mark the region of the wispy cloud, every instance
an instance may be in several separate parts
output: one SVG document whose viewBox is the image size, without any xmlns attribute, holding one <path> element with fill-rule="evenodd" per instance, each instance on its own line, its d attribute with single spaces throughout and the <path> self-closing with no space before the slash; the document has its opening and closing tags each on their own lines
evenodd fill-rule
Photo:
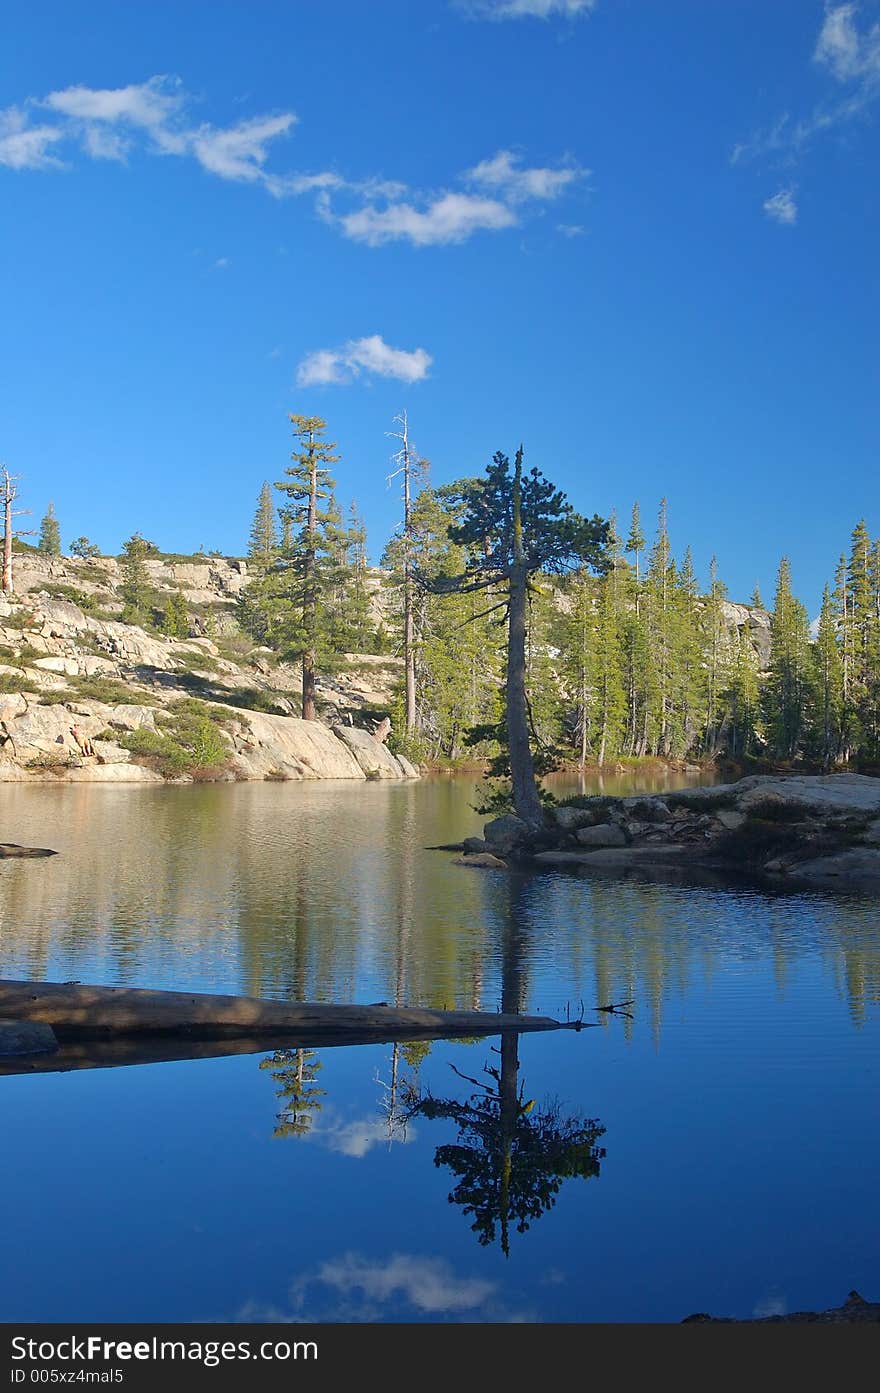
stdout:
<svg viewBox="0 0 880 1393">
<path fill-rule="evenodd" d="M 62 168 L 78 153 L 94 160 L 125 162 L 135 154 L 192 159 L 208 174 L 226 181 L 259 187 L 277 198 L 313 196 L 317 215 L 347 238 L 372 247 L 403 241 L 419 247 L 461 243 L 479 231 L 499 231 L 519 224 L 526 204 L 558 200 L 588 173 L 569 158 L 555 165 L 529 167 L 510 150 L 501 150 L 451 181 L 460 187 L 415 190 L 400 181 L 374 176 L 351 180 L 333 170 L 283 172 L 270 168 L 270 157 L 279 142 L 291 136 L 299 121 L 294 111 L 265 113 L 224 125 L 191 120 L 193 101 L 176 76 L 157 75 L 142 83 L 113 88 L 72 86 L 0 111 L 0 163 L 13 170 Z"/>
<path fill-rule="evenodd" d="M 357 1252 L 348 1252 L 326 1261 L 296 1279 L 289 1288 L 289 1308 L 268 1307 L 249 1301 L 236 1315 L 242 1321 L 299 1322 L 314 1319 L 355 1322 L 376 1322 L 391 1312 L 396 1320 L 404 1310 L 422 1318 L 448 1318 L 512 1319 L 500 1306 L 498 1283 L 478 1277 L 458 1276 L 449 1262 L 438 1257 L 396 1252 L 374 1261 Z"/>
<path fill-rule="evenodd" d="M 410 351 L 392 347 L 378 334 L 346 342 L 341 348 L 315 350 L 306 355 L 297 367 L 297 384 L 302 387 L 321 385 L 347 385 L 360 378 L 376 376 L 390 378 L 407 383 L 413 383 L 425 379 L 433 360 L 423 347 Z"/>
<path fill-rule="evenodd" d="M 836 78 L 842 82 L 880 76 L 880 22 L 860 34 L 855 23 L 857 6 L 851 2 L 834 7 L 827 7 L 824 22 L 817 41 L 814 57 L 816 62 L 828 67 Z"/>
<path fill-rule="evenodd" d="M 468 182 L 496 192 L 509 202 L 515 204 L 531 200 L 555 200 L 573 183 L 585 177 L 589 173 L 573 163 L 559 168 L 543 167 L 521 168 L 519 157 L 508 150 L 501 150 L 491 158 L 483 161 L 466 173 L 465 178 Z"/>
<path fill-rule="evenodd" d="M 827 5 L 813 55 L 814 64 L 831 74 L 838 85 L 831 90 L 844 89 L 844 94 L 832 100 L 826 99 L 807 114 L 795 120 L 786 111 L 766 130 L 735 146 L 731 154 L 732 165 L 770 155 L 783 155 L 791 162 L 817 137 L 859 117 L 880 97 L 880 22 L 860 31 L 856 23 L 857 7 L 853 2 L 840 5 Z"/>
<path fill-rule="evenodd" d="M 204 126 L 190 136 L 192 152 L 204 169 L 224 179 L 244 182 L 265 181 L 264 165 L 268 157 L 270 142 L 280 136 L 287 135 L 297 121 L 295 114 L 289 112 L 274 116 L 249 119 L 227 128 Z"/>
<path fill-rule="evenodd" d="M 583 17 L 596 7 L 597 0 L 455 0 L 455 6 L 473 18 L 493 20 L 505 20 L 529 18 L 549 19 L 555 17 L 572 18 Z"/>
<path fill-rule="evenodd" d="M 780 190 L 763 202 L 763 210 L 769 219 L 783 225 L 793 225 L 797 222 L 798 211 L 793 190 L 789 188 Z"/>
<path fill-rule="evenodd" d="M 513 226 L 518 221 L 511 209 L 498 200 L 467 194 L 448 192 L 429 200 L 423 209 L 409 201 L 392 202 L 381 207 L 371 204 L 339 216 L 332 212 L 328 202 L 323 205 L 322 214 L 326 220 L 337 224 L 348 238 L 375 247 L 389 242 L 405 240 L 416 246 L 424 246 L 462 242 L 479 230 L 497 230 Z"/>
<path fill-rule="evenodd" d="M 62 133 L 52 126 L 29 124 L 27 116 L 18 107 L 11 107 L 0 113 L 0 164 L 15 170 L 56 168 L 61 167 L 61 162 L 50 152 L 55 144 L 62 139 Z"/>
<path fill-rule="evenodd" d="M 577 224 L 560 223 L 556 225 L 556 229 L 559 233 L 567 238 L 572 239 L 586 234 L 586 229 L 583 225 Z"/>
</svg>

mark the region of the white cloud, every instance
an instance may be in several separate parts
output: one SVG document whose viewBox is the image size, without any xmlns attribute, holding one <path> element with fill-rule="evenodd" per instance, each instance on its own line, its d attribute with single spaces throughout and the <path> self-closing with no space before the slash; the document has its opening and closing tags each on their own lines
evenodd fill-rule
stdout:
<svg viewBox="0 0 880 1393">
<path fill-rule="evenodd" d="M 33 139 L 50 131 L 52 141 L 75 141 L 90 158 L 124 160 L 134 145 L 136 136 L 147 140 L 147 149 L 160 154 L 194 158 L 206 171 L 229 181 L 261 183 L 275 194 L 277 177 L 264 171 L 271 141 L 288 134 L 298 120 L 293 112 L 257 116 L 226 127 L 205 123 L 194 127 L 186 122 L 186 111 L 190 100 L 177 77 L 155 76 L 144 83 L 103 90 L 76 85 L 31 101 L 29 105 L 49 111 L 58 119 L 55 126 L 28 129 L 27 134 Z M 304 192 L 325 184 L 335 176 L 300 176 L 300 186 L 291 191 Z"/>
<path fill-rule="evenodd" d="M 792 189 L 782 189 L 766 200 L 763 204 L 763 210 L 770 219 L 782 225 L 792 225 L 797 222 L 798 210 Z"/>
<path fill-rule="evenodd" d="M 575 224 L 560 223 L 556 225 L 556 230 L 562 235 L 570 239 L 585 235 L 586 229 L 583 225 Z"/>
<path fill-rule="evenodd" d="M 220 257 L 215 260 L 212 266 L 211 270 L 219 270 L 226 269 L 230 263 L 229 258 L 225 257 Z"/>
<path fill-rule="evenodd" d="M 555 16 L 574 18 L 585 15 L 595 8 L 597 0 L 457 0 L 457 6 L 476 18 L 499 20 L 530 18 L 548 19 Z"/>
<path fill-rule="evenodd" d="M 236 181 L 251 182 L 264 179 L 263 166 L 268 156 L 268 143 L 279 136 L 286 135 L 297 121 L 297 117 L 290 112 L 271 117 L 259 117 L 246 120 L 228 128 L 218 128 L 208 125 L 203 126 L 191 136 L 192 152 L 204 169 L 224 179 Z"/>
<path fill-rule="evenodd" d="M 26 115 L 15 106 L 0 112 L 0 164 L 12 169 L 41 169 L 61 167 L 61 162 L 48 152 L 52 146 L 62 138 L 61 132 L 50 126 L 28 126 Z"/>
<path fill-rule="evenodd" d="M 813 56 L 814 61 L 829 71 L 847 91 L 841 99 L 820 104 L 806 116 L 794 121 L 788 112 L 783 113 L 769 129 L 735 146 L 731 154 L 731 164 L 737 164 L 756 157 L 783 153 L 792 159 L 804 149 L 814 137 L 859 117 L 880 97 L 880 22 L 860 33 L 855 22 L 857 7 L 853 2 L 836 6 L 828 4 Z"/>
<path fill-rule="evenodd" d="M 504 149 L 490 159 L 484 160 L 465 174 L 467 181 L 495 191 L 511 203 L 520 203 L 531 199 L 540 200 L 554 200 L 575 181 L 588 173 L 575 165 L 556 169 L 544 167 L 518 168 L 519 157 Z"/>
<path fill-rule="evenodd" d="M 375 247 L 391 241 L 406 240 L 417 246 L 422 246 L 462 242 L 478 230 L 498 230 L 515 225 L 517 218 L 510 208 L 500 201 L 473 195 L 448 192 L 435 197 L 421 210 L 409 202 L 392 203 L 381 209 L 371 204 L 353 212 L 336 216 L 325 211 L 326 218 L 337 223 L 348 238 Z"/>
<path fill-rule="evenodd" d="M 859 33 L 854 19 L 857 8 L 856 4 L 849 3 L 827 8 L 823 25 L 818 38 L 814 56 L 815 61 L 828 67 L 840 82 L 880 75 L 880 23 L 875 24 L 863 34 Z"/>
<path fill-rule="evenodd" d="M 407 1303 L 419 1311 L 434 1315 L 458 1313 L 482 1307 L 496 1290 L 496 1284 L 482 1279 L 457 1277 L 449 1263 L 438 1258 L 395 1253 L 385 1261 L 372 1262 L 359 1254 L 350 1252 L 337 1259 L 322 1263 L 312 1279 L 344 1296 L 361 1295 L 367 1302 L 382 1305 L 393 1300 Z"/>
<path fill-rule="evenodd" d="M 151 130 L 166 125 L 182 106 L 185 100 L 179 79 L 161 75 L 155 76 L 145 83 L 113 89 L 92 89 L 79 85 L 51 93 L 40 104 L 69 117 L 85 121 L 119 122 Z"/>
<path fill-rule="evenodd" d="M 300 363 L 297 370 L 297 384 L 302 387 L 318 385 L 346 385 L 365 375 L 392 378 L 407 383 L 413 383 L 425 379 L 433 359 L 422 347 L 409 351 L 389 346 L 379 334 L 349 341 L 339 349 L 321 349 L 310 352 Z"/>
<path fill-rule="evenodd" d="M 144 82 L 113 88 L 67 87 L 0 112 L 0 163 L 12 169 L 46 169 L 64 167 L 55 151 L 69 146 L 96 160 L 122 162 L 139 149 L 151 155 L 193 159 L 208 173 L 223 180 L 259 186 L 276 198 L 314 196 L 317 215 L 347 238 L 374 247 L 401 240 L 420 246 L 458 244 L 480 231 L 499 231 L 518 225 L 523 204 L 557 200 L 587 173 L 570 159 L 556 167 L 523 166 L 520 156 L 503 149 L 459 176 L 469 189 L 409 189 L 405 183 L 377 175 L 353 181 L 332 170 L 277 172 L 267 167 L 275 142 L 291 134 L 299 119 L 293 111 L 257 115 L 226 126 L 205 122 L 195 126 L 187 116 L 191 100 L 177 77 L 157 75 Z M 550 13 L 554 5 L 543 4 L 541 13 Z"/>
</svg>

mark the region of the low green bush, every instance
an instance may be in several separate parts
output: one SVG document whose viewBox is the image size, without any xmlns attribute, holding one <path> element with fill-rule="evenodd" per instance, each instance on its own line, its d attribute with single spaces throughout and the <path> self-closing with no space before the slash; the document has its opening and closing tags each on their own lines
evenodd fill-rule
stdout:
<svg viewBox="0 0 880 1393">
<path fill-rule="evenodd" d="M 229 748 L 221 733 L 217 722 L 209 716 L 190 710 L 177 710 L 159 714 L 157 721 L 161 728 L 157 731 L 143 729 L 116 734 L 116 742 L 130 751 L 136 760 L 146 764 L 167 778 L 188 774 L 197 775 L 219 770 L 228 764 Z"/>
<path fill-rule="evenodd" d="M 34 693 L 39 690 L 36 684 L 30 679 L 3 672 L 0 676 L 0 692 L 8 694 L 23 692 Z"/>
<path fill-rule="evenodd" d="M 95 609 L 97 601 L 95 596 L 68 584 L 52 582 L 41 585 L 41 592 L 50 598 L 69 601 L 85 612 L 90 612 Z"/>
</svg>

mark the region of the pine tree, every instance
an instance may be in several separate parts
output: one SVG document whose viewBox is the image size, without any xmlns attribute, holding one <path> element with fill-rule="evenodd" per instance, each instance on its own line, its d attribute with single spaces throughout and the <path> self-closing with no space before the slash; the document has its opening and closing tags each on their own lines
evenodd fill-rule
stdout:
<svg viewBox="0 0 880 1393">
<path fill-rule="evenodd" d="M 852 534 L 850 555 L 845 577 L 846 613 L 844 621 L 844 645 L 848 668 L 847 699 L 848 717 L 847 726 L 856 744 L 872 754 L 877 751 L 880 734 L 880 714 L 877 697 L 877 675 L 880 664 L 880 620 L 877 597 L 878 582 L 875 573 L 874 548 L 863 519 L 856 526 Z"/>
<path fill-rule="evenodd" d="M 640 507 L 637 500 L 633 505 L 631 517 L 630 531 L 625 546 L 625 552 L 634 556 L 634 565 L 636 585 L 640 583 L 640 557 L 646 545 L 646 539 L 642 530 L 640 515 Z"/>
<path fill-rule="evenodd" d="M 717 557 L 713 556 L 710 563 L 710 583 L 704 611 L 704 635 L 706 676 L 705 745 L 708 754 L 714 754 L 718 748 L 723 721 L 722 698 L 726 690 L 729 673 L 729 641 L 723 606 L 726 590 L 718 575 Z"/>
<path fill-rule="evenodd" d="M 288 653 L 300 655 L 302 676 L 302 718 L 316 720 L 316 663 L 328 650 L 328 610 L 325 603 L 334 579 L 333 565 L 338 528 L 335 519 L 334 482 L 329 468 L 340 458 L 332 453 L 336 445 L 322 438 L 327 424 L 322 418 L 290 414 L 293 433 L 298 446 L 291 454 L 293 464 L 286 469 L 287 478 L 274 485 L 287 499 L 282 509 L 282 520 L 289 525 L 289 544 L 282 553 L 279 566 L 267 574 L 267 582 L 254 598 L 266 622 L 266 630 Z"/>
<path fill-rule="evenodd" d="M 619 605 L 614 564 L 612 568 L 599 582 L 599 594 L 592 638 L 590 672 L 593 695 L 593 722 L 596 758 L 599 768 L 604 766 L 607 756 L 619 753 L 625 727 L 626 711 L 626 692 L 624 687 Z"/>
<path fill-rule="evenodd" d="M 780 563 L 771 625 L 772 641 L 770 670 L 766 694 L 768 735 L 772 752 L 786 760 L 794 760 L 802 753 L 810 691 L 811 652 L 807 611 L 792 593 L 790 561 L 785 556 Z"/>
<path fill-rule="evenodd" d="M 274 507 L 270 483 L 264 482 L 260 493 L 256 512 L 250 533 L 248 557 L 256 567 L 264 569 L 271 565 L 278 553 L 279 546 Z"/>
<path fill-rule="evenodd" d="M 563 495 L 536 468 L 523 476 L 523 447 L 519 447 L 512 475 L 508 457 L 498 451 L 483 478 L 462 490 L 463 522 L 450 529 L 450 540 L 470 550 L 471 556 L 467 575 L 447 578 L 446 589 L 483 590 L 494 586 L 506 592 L 508 620 L 505 705 L 505 725 L 514 807 L 518 816 L 530 827 L 540 827 L 543 817 L 535 775 L 535 761 L 531 746 L 526 677 L 529 578 L 539 572 L 562 572 L 579 563 L 604 570 L 609 525 L 597 517 L 589 521 L 576 514 Z"/>
<path fill-rule="evenodd" d="M 154 553 L 155 547 L 136 531 L 123 545 L 120 566 L 121 583 L 120 591 L 124 604 L 121 622 L 141 625 L 147 618 L 150 595 L 150 577 L 145 559 Z"/>
<path fill-rule="evenodd" d="M 167 597 L 163 607 L 159 626 L 164 634 L 170 637 L 187 637 L 189 633 L 189 616 L 185 600 L 179 591 L 175 591 Z"/>
<path fill-rule="evenodd" d="M 59 524 L 54 509 L 54 504 L 50 500 L 46 512 L 41 521 L 39 535 L 38 547 L 39 551 L 47 555 L 57 556 L 61 554 L 61 541 Z"/>
<path fill-rule="evenodd" d="M 758 656 L 750 640 L 748 628 L 744 625 L 734 641 L 731 658 L 726 697 L 729 708 L 729 752 L 732 758 L 747 757 L 754 753 L 757 742 L 760 719 L 760 682 Z"/>
<path fill-rule="evenodd" d="M 837 623 L 830 591 L 827 584 L 824 589 L 814 654 L 816 671 L 815 696 L 812 713 L 812 742 L 825 770 L 833 766 L 840 753 L 842 737 L 843 701 L 843 669 L 837 634 Z"/>
<path fill-rule="evenodd" d="M 648 738 L 655 752 L 664 756 L 671 755 L 670 723 L 673 649 L 672 645 L 674 565 L 672 559 L 667 522 L 667 500 L 663 498 L 660 506 L 657 535 L 650 555 L 645 598 L 648 637 L 653 656 L 656 675 L 656 687 L 653 709 L 650 714 L 651 730 Z"/>
<path fill-rule="evenodd" d="M 91 559 L 100 556 L 100 546 L 91 542 L 86 536 L 81 536 L 71 542 L 69 550 L 72 557 L 83 559 Z"/>
</svg>

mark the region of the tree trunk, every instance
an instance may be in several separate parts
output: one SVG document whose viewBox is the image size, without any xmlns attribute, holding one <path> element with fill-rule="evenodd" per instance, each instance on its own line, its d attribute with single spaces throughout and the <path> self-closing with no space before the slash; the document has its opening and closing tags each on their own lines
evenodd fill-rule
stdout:
<svg viewBox="0 0 880 1393">
<path fill-rule="evenodd" d="M 405 673 L 405 728 L 407 735 L 413 735 L 416 725 L 416 682 L 413 603 L 411 486 L 410 469 L 410 456 L 407 419 L 404 412 L 403 422 L 404 488 L 404 647 Z"/>
<path fill-rule="evenodd" d="M 4 522 L 2 578 L 2 588 L 5 593 L 13 593 L 13 577 L 12 573 L 13 559 L 13 526 L 12 507 L 14 496 L 14 488 L 7 470 L 3 483 L 3 500 Z"/>
<path fill-rule="evenodd" d="M 506 696 L 506 709 L 514 807 L 517 815 L 530 827 L 537 828 L 543 824 L 543 815 L 535 778 L 533 758 L 530 746 L 526 684 L 527 578 L 525 564 L 520 562 L 513 565 L 510 578 L 510 608 Z"/>
<path fill-rule="evenodd" d="M 316 690 L 315 667 L 315 656 L 313 651 L 309 650 L 303 654 L 302 661 L 302 720 L 316 721 L 316 711 L 315 698 Z"/>
<path fill-rule="evenodd" d="M 307 646 L 302 658 L 302 719 L 312 721 L 316 720 L 315 697 L 315 641 L 317 622 L 317 590 L 315 577 L 317 542 L 317 462 L 313 453 L 313 437 L 311 433 L 309 437 L 310 465 L 310 486 L 307 527 L 308 535 L 303 610 Z"/>
</svg>

